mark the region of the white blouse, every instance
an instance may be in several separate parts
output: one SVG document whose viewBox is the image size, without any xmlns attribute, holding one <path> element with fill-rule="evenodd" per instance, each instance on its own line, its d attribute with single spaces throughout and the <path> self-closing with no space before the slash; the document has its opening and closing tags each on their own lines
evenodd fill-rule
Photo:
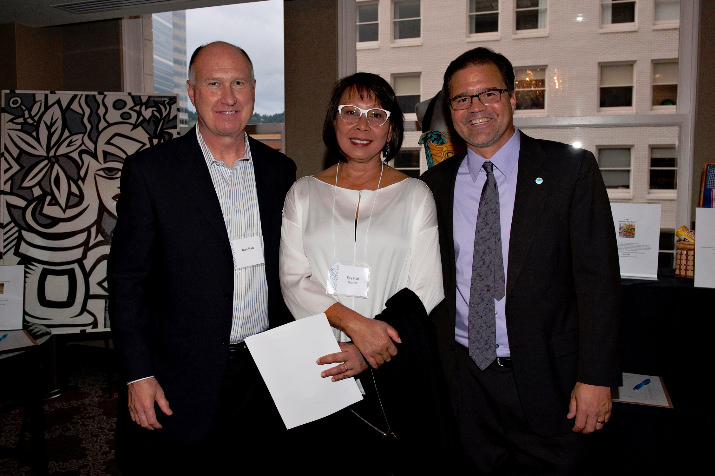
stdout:
<svg viewBox="0 0 715 476">
<path fill-rule="evenodd" d="M 337 187 L 313 177 L 304 177 L 295 183 L 286 196 L 283 213 L 280 252 L 280 284 L 285 301 L 294 318 L 298 319 L 321 313 L 338 302 L 368 318 L 373 318 L 385 308 L 385 302 L 403 288 L 408 287 L 420 298 L 428 313 L 444 298 L 435 203 L 429 188 L 420 180 L 409 178 L 375 191 L 365 190 L 358 191 Z M 336 263 L 355 266 L 370 266 L 369 285 L 367 298 L 327 294 L 326 289 L 330 267 Z M 346 334 L 334 329 L 337 340 L 344 342 L 350 341 Z"/>
</svg>

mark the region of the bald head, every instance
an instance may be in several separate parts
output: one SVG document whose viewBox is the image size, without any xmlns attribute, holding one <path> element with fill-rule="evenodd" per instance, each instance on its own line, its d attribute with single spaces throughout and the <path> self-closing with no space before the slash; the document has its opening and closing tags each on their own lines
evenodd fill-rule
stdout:
<svg viewBox="0 0 715 476">
<path fill-rule="evenodd" d="M 216 41 L 198 47 L 193 53 L 189 62 L 188 77 L 188 82 L 193 86 L 196 82 L 196 62 L 199 57 L 204 55 L 207 51 L 215 49 L 232 49 L 241 54 L 247 61 L 250 72 L 250 77 L 252 84 L 255 80 L 254 72 L 251 59 L 243 49 L 235 45 L 222 41 Z"/>
</svg>

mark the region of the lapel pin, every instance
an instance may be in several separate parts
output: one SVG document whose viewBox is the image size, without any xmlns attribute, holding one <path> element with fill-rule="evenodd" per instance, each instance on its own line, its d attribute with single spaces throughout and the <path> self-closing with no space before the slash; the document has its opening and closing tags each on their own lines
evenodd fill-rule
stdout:
<svg viewBox="0 0 715 476">
<path fill-rule="evenodd" d="M 539 177 L 535 179 L 535 183 L 539 185 L 543 183 L 543 179 L 540 177 Z"/>
</svg>

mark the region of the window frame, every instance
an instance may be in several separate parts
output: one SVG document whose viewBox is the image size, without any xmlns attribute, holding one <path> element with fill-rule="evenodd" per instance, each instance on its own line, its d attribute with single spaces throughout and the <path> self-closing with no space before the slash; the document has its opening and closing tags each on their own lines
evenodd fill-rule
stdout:
<svg viewBox="0 0 715 476">
<path fill-rule="evenodd" d="M 514 66 L 515 82 L 514 94 L 516 95 L 519 91 L 526 91 L 543 90 L 544 98 L 544 107 L 539 109 L 515 109 L 514 112 L 516 116 L 543 116 L 547 115 L 547 105 L 548 65 L 529 65 L 525 66 Z M 543 88 L 518 88 L 517 86 L 519 71 L 529 69 L 543 69 L 544 73 L 544 83 Z"/>
<path fill-rule="evenodd" d="M 603 175 L 603 171 L 628 171 L 628 188 L 611 188 L 606 185 L 609 196 L 610 199 L 617 198 L 613 196 L 615 195 L 622 199 L 624 194 L 632 194 L 633 190 L 633 156 L 634 146 L 631 144 L 623 144 L 619 145 L 597 145 L 596 148 L 597 153 L 596 158 L 600 170 Z M 629 163 L 628 167 L 607 167 L 605 168 L 601 166 L 601 152 L 604 150 L 628 150 L 629 154 Z"/>
<path fill-rule="evenodd" d="M 356 23 L 355 21 L 356 29 L 356 45 L 365 47 L 366 46 L 374 46 L 378 45 L 380 41 L 379 22 L 379 2 L 371 0 L 369 1 L 360 1 L 356 2 Z M 368 25 L 371 24 L 376 24 L 378 28 L 377 36 L 377 40 L 359 41 L 359 29 L 361 25 Z M 367 22 L 359 22 L 359 10 L 361 6 L 367 6 L 369 5 L 375 5 L 377 8 L 377 18 L 375 21 Z"/>
<path fill-rule="evenodd" d="M 638 27 L 638 0 L 599 0 L 599 31 L 602 33 L 628 31 L 635 31 Z M 632 22 L 606 23 L 603 22 L 604 9 L 604 5 L 623 4 L 626 3 L 633 3 L 633 13 L 634 19 Z"/>
<path fill-rule="evenodd" d="M 547 36 L 549 23 L 548 21 L 549 13 L 549 0 L 543 0 L 539 0 L 540 4 L 543 1 L 545 5 L 544 7 L 540 6 L 536 7 L 524 7 L 520 8 L 516 5 L 518 0 L 514 1 L 513 31 L 512 33 L 514 38 L 531 38 L 541 36 Z M 517 29 L 518 19 L 518 15 L 520 11 L 522 12 L 528 10 L 534 10 L 534 9 L 538 11 L 543 10 L 543 17 L 544 27 L 539 27 L 532 29 Z M 541 15 L 539 15 L 539 19 L 541 19 Z"/>
<path fill-rule="evenodd" d="M 501 37 L 501 27 L 500 22 L 501 18 L 501 14 L 500 10 L 501 2 L 497 2 L 497 8 L 495 11 L 483 12 L 471 12 L 471 0 L 466 0 L 467 3 L 466 8 L 466 28 L 467 38 L 473 41 L 496 40 Z M 496 31 L 492 31 L 477 33 L 472 33 L 471 29 L 472 23 L 472 17 L 478 15 L 483 15 L 492 14 L 496 11 L 497 17 L 496 25 L 497 27 Z"/>
<path fill-rule="evenodd" d="M 391 76 L 391 84 L 399 103 L 400 97 L 409 96 L 418 96 L 416 101 L 415 106 L 422 101 L 422 72 L 406 72 L 404 73 L 393 73 Z M 399 78 L 409 78 L 411 77 L 415 77 L 417 78 L 419 93 L 416 95 L 408 95 L 404 94 L 400 95 L 396 83 Z M 403 114 L 411 119 L 416 119 L 416 112 L 412 111 L 410 112 L 403 110 Z M 400 105 L 401 109 L 402 107 L 401 103 Z"/>
<path fill-rule="evenodd" d="M 422 40 L 422 0 L 391 0 L 391 44 L 396 45 L 407 45 L 405 46 L 421 44 Z M 420 33 L 418 37 L 404 38 L 395 38 L 396 30 L 396 22 L 413 21 L 418 20 L 420 24 Z M 408 2 L 417 2 L 419 5 L 419 17 L 401 18 L 395 18 L 395 8 L 398 3 L 405 3 Z"/>
<path fill-rule="evenodd" d="M 674 112 L 677 108 L 677 90 L 679 86 L 678 82 L 674 83 L 676 89 L 676 102 L 672 105 L 653 105 L 654 89 L 656 85 L 663 86 L 672 86 L 673 83 L 656 83 L 655 78 L 655 69 L 656 64 L 662 64 L 675 63 L 679 69 L 678 59 L 655 59 L 651 61 L 650 84 L 650 101 L 651 109 L 655 111 L 663 111 Z"/>
<path fill-rule="evenodd" d="M 635 75 L 636 73 L 636 66 L 635 62 L 629 61 L 625 61 L 621 62 L 610 62 L 598 63 L 598 98 L 597 109 L 600 113 L 604 112 L 611 113 L 616 113 L 620 112 L 625 113 L 633 113 L 636 108 L 636 100 L 637 96 Z M 611 87 L 631 87 L 631 106 L 601 106 L 601 101 L 603 88 L 608 88 Z M 609 67 L 612 66 L 631 66 L 631 80 L 630 84 L 614 85 L 610 85 L 606 86 L 602 85 L 602 76 L 604 67 Z"/>
<path fill-rule="evenodd" d="M 390 160 L 388 164 L 397 170 L 401 171 L 411 177 L 417 178 L 421 175 L 422 149 L 418 147 L 403 147 L 400 151 L 397 156 Z M 396 162 L 400 154 L 407 153 L 416 154 L 417 162 L 417 167 L 399 167 Z"/>
<path fill-rule="evenodd" d="M 677 144 L 649 144 L 648 149 L 648 198 L 657 196 L 659 199 L 676 198 L 678 187 L 678 173 L 679 153 Z M 675 188 L 651 188 L 652 176 L 651 172 L 655 170 L 674 171 L 675 177 Z M 654 149 L 675 149 L 675 166 L 669 167 L 653 167 L 652 162 Z"/>
</svg>

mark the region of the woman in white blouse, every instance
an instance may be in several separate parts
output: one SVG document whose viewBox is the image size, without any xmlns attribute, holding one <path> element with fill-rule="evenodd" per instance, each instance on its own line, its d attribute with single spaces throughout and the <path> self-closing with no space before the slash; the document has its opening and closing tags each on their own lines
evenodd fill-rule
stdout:
<svg viewBox="0 0 715 476">
<path fill-rule="evenodd" d="M 392 88 L 379 76 L 367 73 L 358 73 L 342 79 L 335 85 L 324 124 L 323 139 L 330 152 L 339 159 L 337 164 L 315 175 L 299 179 L 287 193 L 283 215 L 280 260 L 280 281 L 285 302 L 296 319 L 325 313 L 340 344 L 341 352 L 321 357 L 319 364 L 334 364 L 322 372 L 322 376 L 336 380 L 359 375 L 370 367 L 377 368 L 393 358 L 401 341 L 396 329 L 385 322 L 373 318 L 384 310 L 386 301 L 400 290 L 408 289 L 417 296 L 428 313 L 444 298 L 443 291 L 435 204 L 430 191 L 424 183 L 384 164 L 398 154 L 403 138 L 404 118 Z M 367 372 L 360 379 L 370 401 L 372 380 Z M 373 408 L 379 408 L 379 395 L 372 401 Z"/>
</svg>

